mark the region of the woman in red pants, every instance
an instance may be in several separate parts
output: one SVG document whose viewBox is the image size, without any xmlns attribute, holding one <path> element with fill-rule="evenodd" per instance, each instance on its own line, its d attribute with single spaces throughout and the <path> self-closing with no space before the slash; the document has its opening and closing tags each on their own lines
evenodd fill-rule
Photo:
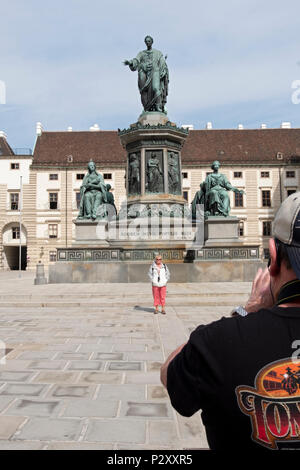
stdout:
<svg viewBox="0 0 300 470">
<path fill-rule="evenodd" d="M 152 289 L 155 309 L 154 313 L 157 315 L 159 306 L 160 304 L 162 308 L 161 313 L 166 314 L 165 309 L 166 287 L 167 283 L 170 278 L 170 273 L 168 268 L 166 264 L 162 263 L 162 259 L 161 255 L 156 255 L 155 259 L 149 269 L 148 275 L 152 283 Z"/>
</svg>

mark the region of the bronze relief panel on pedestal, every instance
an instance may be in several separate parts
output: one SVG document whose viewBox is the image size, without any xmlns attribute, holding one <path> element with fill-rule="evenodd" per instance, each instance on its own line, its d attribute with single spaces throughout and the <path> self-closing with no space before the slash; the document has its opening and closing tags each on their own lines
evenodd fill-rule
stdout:
<svg viewBox="0 0 300 470">
<path fill-rule="evenodd" d="M 135 152 L 128 155 L 128 195 L 140 195 L 141 193 L 141 156 L 140 152 Z"/>
<path fill-rule="evenodd" d="M 169 194 L 173 194 L 180 195 L 181 193 L 181 180 L 179 155 L 178 152 L 170 151 L 168 151 L 168 190 Z"/>
<path fill-rule="evenodd" d="M 163 156 L 163 150 L 147 150 L 145 153 L 145 191 L 148 193 L 164 193 L 164 179 Z"/>
</svg>

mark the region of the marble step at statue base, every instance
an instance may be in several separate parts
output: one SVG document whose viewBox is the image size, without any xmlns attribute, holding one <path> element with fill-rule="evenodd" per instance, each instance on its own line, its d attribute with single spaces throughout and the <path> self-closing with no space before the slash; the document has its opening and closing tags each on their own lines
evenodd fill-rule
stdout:
<svg viewBox="0 0 300 470">
<path fill-rule="evenodd" d="M 222 245 L 226 244 L 229 245 L 239 243 L 239 218 L 232 216 L 225 217 L 221 216 L 210 216 L 205 220 L 204 227 L 204 233 L 205 247 L 210 245 L 214 246 L 219 243 Z"/>
</svg>

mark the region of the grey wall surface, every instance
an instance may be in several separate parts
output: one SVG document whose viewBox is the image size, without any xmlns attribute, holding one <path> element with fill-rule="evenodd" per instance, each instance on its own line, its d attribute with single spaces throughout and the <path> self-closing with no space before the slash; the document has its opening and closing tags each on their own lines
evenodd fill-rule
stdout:
<svg viewBox="0 0 300 470">
<path fill-rule="evenodd" d="M 110 262 L 73 262 L 57 262 L 56 264 L 49 266 L 49 283 L 124 283 L 149 282 L 147 275 L 150 263 Z M 168 264 L 171 275 L 170 282 L 182 283 L 185 282 L 211 282 L 234 281 L 252 281 L 259 266 L 263 268 L 267 265 L 258 260 L 227 260 L 225 261 L 205 261 L 190 263 L 172 263 Z"/>
</svg>

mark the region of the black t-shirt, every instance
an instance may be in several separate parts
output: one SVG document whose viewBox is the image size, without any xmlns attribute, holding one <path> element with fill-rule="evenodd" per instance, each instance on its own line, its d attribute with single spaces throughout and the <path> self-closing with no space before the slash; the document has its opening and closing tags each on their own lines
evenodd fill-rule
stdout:
<svg viewBox="0 0 300 470">
<path fill-rule="evenodd" d="M 192 333 L 188 342 L 177 356 L 169 364 L 167 376 L 167 388 L 173 407 L 183 416 L 190 416 L 201 409 L 203 422 L 205 426 L 210 449 L 217 450 L 234 448 L 261 449 L 300 448 L 300 307 L 274 307 L 270 309 L 263 309 L 244 317 L 223 318 L 208 325 L 199 326 Z"/>
</svg>

